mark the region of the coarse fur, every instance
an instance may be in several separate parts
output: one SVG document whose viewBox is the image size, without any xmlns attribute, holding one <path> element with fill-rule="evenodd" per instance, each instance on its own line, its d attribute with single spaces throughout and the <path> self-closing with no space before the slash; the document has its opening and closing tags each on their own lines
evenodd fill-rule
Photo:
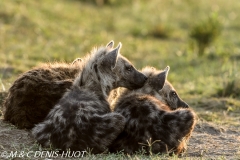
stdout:
<svg viewBox="0 0 240 160">
<path fill-rule="evenodd" d="M 111 143 L 124 128 L 125 118 L 118 113 L 111 113 L 110 106 L 107 100 L 107 98 L 111 90 L 117 87 L 126 87 L 129 89 L 134 89 L 142 87 L 147 79 L 145 75 L 135 69 L 127 59 L 120 55 L 119 51 L 121 47 L 120 43 L 117 48 L 113 49 L 113 40 L 106 46 L 95 50 L 83 60 L 84 64 L 83 69 L 79 77 L 76 78 L 71 88 L 64 95 L 50 112 L 43 122 L 35 126 L 32 131 L 33 135 L 41 145 L 47 147 L 51 146 L 62 150 L 81 151 L 90 149 L 92 153 L 100 153 L 106 150 Z"/>
<path fill-rule="evenodd" d="M 44 64 L 41 66 L 33 69 L 22 74 L 13 84 L 10 88 L 4 104 L 4 120 L 8 121 L 15 125 L 21 129 L 25 128 L 30 129 L 35 126 L 33 125 L 42 122 L 49 112 L 63 95 L 65 91 L 71 87 L 75 77 L 81 72 L 82 65 L 81 59 L 77 58 L 72 64 L 64 63 L 56 63 Z"/>
<path fill-rule="evenodd" d="M 163 71 L 158 71 L 148 67 L 141 71 L 149 78 L 145 84 L 142 88 L 135 90 L 126 90 L 122 92 L 117 101 L 114 109 L 113 113 L 118 113 L 125 117 L 126 121 L 125 128 L 113 142 L 109 148 L 110 152 L 116 153 L 121 151 L 127 154 L 133 154 L 139 151 L 141 151 L 147 154 L 156 153 L 171 153 L 180 154 L 185 150 L 187 146 L 187 142 L 195 125 L 195 120 L 196 116 L 193 110 L 186 108 L 179 108 L 175 110 L 162 102 L 162 98 L 158 95 L 161 91 L 166 79 L 169 68 L 167 68 Z"/>
<path fill-rule="evenodd" d="M 145 67 L 142 72 L 148 77 L 152 77 L 151 80 L 148 80 L 148 83 L 144 85 L 144 87 L 136 91 L 136 92 L 140 92 L 151 95 L 159 100 L 163 103 L 171 108 L 171 110 L 174 110 L 178 108 L 189 108 L 189 106 L 186 102 L 181 99 L 176 90 L 170 82 L 166 79 L 164 85 L 160 90 L 158 88 L 154 88 L 151 86 L 157 86 L 157 84 L 159 84 L 158 78 L 156 75 L 160 73 L 161 71 L 156 70 L 154 67 Z M 108 100 L 111 105 L 112 110 L 113 109 L 117 100 L 119 97 L 120 96 L 128 92 L 134 92 L 132 91 L 127 90 L 129 89 L 119 87 L 119 88 L 112 90 Z"/>
</svg>

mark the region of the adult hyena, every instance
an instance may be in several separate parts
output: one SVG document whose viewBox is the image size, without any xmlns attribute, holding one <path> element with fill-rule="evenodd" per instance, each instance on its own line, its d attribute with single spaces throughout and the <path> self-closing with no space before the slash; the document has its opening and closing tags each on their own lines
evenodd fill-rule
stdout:
<svg viewBox="0 0 240 160">
<path fill-rule="evenodd" d="M 111 113 L 109 104 L 106 100 L 111 90 L 117 87 L 125 87 L 129 89 L 135 89 L 143 86 L 148 77 L 136 70 L 133 66 L 127 59 L 120 55 L 119 51 L 121 47 L 120 43 L 117 48 L 113 49 L 113 40 L 106 46 L 94 51 L 82 61 L 85 63 L 83 69 L 79 77 L 75 79 L 74 83 L 70 90 L 64 94 L 64 95 L 51 111 L 43 122 L 35 126 L 32 131 L 33 135 L 42 146 L 52 146 L 59 149 L 65 150 L 67 149 L 80 151 L 90 149 L 92 153 L 100 153 L 106 150 L 111 143 L 124 128 L 124 117 L 117 113 Z"/>
<path fill-rule="evenodd" d="M 113 113 L 119 113 L 125 117 L 126 121 L 125 128 L 113 142 L 109 148 L 110 152 L 117 152 L 122 151 L 125 153 L 132 154 L 138 151 L 143 151 L 148 154 L 151 153 L 173 153 L 178 154 L 182 152 L 186 149 L 186 143 L 188 140 L 195 125 L 195 113 L 191 109 L 187 108 L 181 108 L 174 110 L 170 107 L 162 102 L 162 97 L 158 95 L 160 94 L 165 82 L 168 73 L 169 67 L 168 67 L 163 71 L 156 71 L 151 68 L 147 67 L 141 71 L 149 78 L 145 84 L 142 88 L 135 90 L 127 90 L 121 93 L 116 103 Z M 178 94 L 174 94 L 175 96 Z"/>
<path fill-rule="evenodd" d="M 25 128 L 29 129 L 33 128 L 35 124 L 42 122 L 49 112 L 63 95 L 66 91 L 68 89 L 71 87 L 75 77 L 81 72 L 82 64 L 81 59 L 78 58 L 70 64 L 66 63 L 59 63 L 45 64 L 39 67 L 33 69 L 21 75 L 13 84 L 9 90 L 8 94 L 5 100 L 4 107 L 4 120 L 8 121 L 20 128 Z"/>
</svg>

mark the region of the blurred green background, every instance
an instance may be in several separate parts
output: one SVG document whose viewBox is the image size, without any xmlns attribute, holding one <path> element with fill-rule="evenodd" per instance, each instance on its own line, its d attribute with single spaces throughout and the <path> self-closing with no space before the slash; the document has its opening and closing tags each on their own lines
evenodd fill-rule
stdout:
<svg viewBox="0 0 240 160">
<path fill-rule="evenodd" d="M 229 1 L 223 0 L 217 0 L 213 1 L 205 0 L 198 1 L 192 0 L 74 0 L 43 0 L 39 1 L 29 0 L 0 0 L 0 92 L 7 91 L 16 78 L 22 73 L 42 63 L 58 61 L 66 62 L 70 62 L 78 57 L 82 57 L 88 53 L 95 46 L 105 45 L 111 40 L 115 41 L 116 46 L 118 42 L 122 42 L 123 46 L 120 53 L 125 56 L 139 69 L 147 65 L 162 69 L 168 65 L 172 68 L 169 73 L 168 79 L 174 86 L 182 98 L 197 110 L 199 117 L 209 121 L 213 121 L 222 124 L 240 125 L 240 118 L 237 116 L 240 112 L 240 9 L 240 0 L 234 0 Z"/>
</svg>

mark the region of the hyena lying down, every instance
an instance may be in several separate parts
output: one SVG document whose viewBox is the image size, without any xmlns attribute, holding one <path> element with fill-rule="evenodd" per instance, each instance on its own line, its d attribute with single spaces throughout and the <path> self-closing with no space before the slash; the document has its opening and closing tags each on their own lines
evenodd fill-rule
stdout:
<svg viewBox="0 0 240 160">
<path fill-rule="evenodd" d="M 180 98 L 172 84 L 168 81 L 166 80 L 162 89 L 158 90 L 150 87 L 143 91 L 145 94 L 149 94 L 153 96 L 159 100 L 166 105 L 170 107 L 171 110 L 174 110 L 178 108 L 189 108 L 189 105 Z M 112 90 L 108 99 L 109 103 L 111 103 L 111 108 L 113 109 L 118 98 L 127 92 L 127 89 L 125 88 L 119 87 L 119 88 Z M 152 76 L 153 73 L 156 73 L 161 71 L 156 71 L 156 69 L 152 67 L 145 67 L 143 70 L 147 76 Z M 152 79 L 152 81 L 148 83 L 151 83 L 152 85 L 150 86 L 155 86 L 159 85 L 159 80 L 157 79 Z M 157 78 L 156 76 L 155 78 Z M 154 84 L 155 83 L 157 84 Z"/>
<path fill-rule="evenodd" d="M 100 153 L 106 150 L 112 142 L 123 129 L 125 120 L 119 113 L 111 113 L 109 104 L 106 100 L 111 90 L 118 87 L 125 87 L 129 89 L 136 89 L 142 87 L 147 79 L 145 75 L 135 69 L 128 60 L 119 54 L 121 44 L 119 44 L 117 48 L 112 49 L 113 41 L 106 46 L 94 51 L 83 60 L 84 64 L 83 69 L 79 77 L 75 79 L 73 85 L 69 91 L 67 91 L 57 104 L 53 108 L 43 122 L 35 126 L 32 131 L 33 135 L 41 145 L 48 147 L 49 146 L 63 150 L 67 150 L 67 149 L 80 151 L 90 149 L 92 153 Z"/>
<path fill-rule="evenodd" d="M 183 108 L 175 109 L 181 106 L 184 107 L 188 107 L 185 102 L 171 103 L 162 97 L 167 97 L 172 95 L 174 99 L 179 99 L 175 92 L 163 96 L 160 94 L 169 93 L 169 82 L 165 83 L 165 87 L 163 88 L 169 68 L 168 66 L 164 71 L 157 71 L 149 67 L 142 69 L 142 72 L 149 78 L 142 88 L 135 90 L 126 90 L 122 92 L 117 101 L 114 109 L 114 113 L 119 113 L 125 117 L 126 121 L 125 127 L 114 142 L 109 147 L 110 152 L 117 152 L 122 151 L 125 153 L 132 154 L 138 151 L 143 151 L 147 154 L 152 153 L 173 153 L 178 154 L 183 152 L 186 148 L 186 143 L 190 137 L 192 131 L 195 125 L 195 114 L 190 108 Z M 169 103 L 169 106 L 165 104 L 164 103 Z M 166 100 L 163 104 L 162 100 Z"/>
<path fill-rule="evenodd" d="M 62 63 L 45 64 L 42 66 L 31 70 L 21 75 L 13 84 L 9 90 L 7 98 L 5 99 L 4 108 L 4 119 L 10 122 L 20 128 L 24 128 L 31 129 L 36 124 L 41 122 L 46 116 L 53 107 L 62 96 L 67 89 L 71 87 L 75 77 L 81 72 L 82 65 L 81 59 L 76 59 L 72 64 Z"/>
</svg>

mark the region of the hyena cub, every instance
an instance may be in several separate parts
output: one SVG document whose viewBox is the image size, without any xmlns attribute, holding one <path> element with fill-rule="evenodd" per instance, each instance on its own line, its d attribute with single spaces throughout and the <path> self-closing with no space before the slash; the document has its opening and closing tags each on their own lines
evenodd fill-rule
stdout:
<svg viewBox="0 0 240 160">
<path fill-rule="evenodd" d="M 173 153 L 178 154 L 183 152 L 186 148 L 186 143 L 188 140 L 195 125 L 195 114 L 192 110 L 188 108 L 182 108 L 174 110 L 176 105 L 175 104 L 171 107 L 165 104 L 160 100 L 164 99 L 159 95 L 162 93 L 162 89 L 164 85 L 164 82 L 167 87 L 169 83 L 166 84 L 165 81 L 169 70 L 169 66 L 163 71 L 156 71 L 149 67 L 142 69 L 142 72 L 149 78 L 145 84 L 142 88 L 135 90 L 126 90 L 122 92 L 117 101 L 113 113 L 119 113 L 125 117 L 126 121 L 125 128 L 113 142 L 109 148 L 110 152 L 117 152 L 122 151 L 125 153 L 132 154 L 138 151 L 143 151 L 147 154 L 152 153 Z M 182 102 L 183 107 L 186 107 L 186 104 Z M 177 96 L 177 94 L 175 93 L 172 95 Z M 164 91 L 165 94 L 169 92 Z M 170 105 L 174 103 L 170 103 Z"/>
<path fill-rule="evenodd" d="M 75 77 L 81 72 L 82 65 L 81 59 L 78 58 L 71 63 L 73 64 L 61 63 L 45 64 L 37 68 L 35 68 L 21 75 L 13 84 L 9 90 L 7 98 L 5 99 L 4 108 L 5 112 L 4 115 L 4 119 L 10 122 L 15 125 L 19 128 L 25 128 L 30 129 L 34 127 L 34 124 L 40 123 L 54 106 L 57 102 L 60 99 L 67 89 L 71 87 Z"/>
<path fill-rule="evenodd" d="M 145 94 L 149 94 L 153 96 L 159 100 L 166 105 L 170 107 L 171 110 L 174 110 L 178 108 L 189 108 L 189 106 L 186 102 L 182 100 L 173 86 L 168 80 L 166 80 L 162 89 L 158 90 L 150 87 L 146 90 L 144 90 L 144 91 Z M 128 92 L 126 88 L 123 88 L 119 87 L 119 88 L 112 90 L 108 99 L 109 103 L 111 104 L 111 108 L 113 109 L 118 98 L 118 97 L 122 95 L 123 93 Z M 153 76 L 151 75 L 158 72 L 161 72 L 152 67 L 145 67 L 143 70 L 147 77 Z M 152 85 L 150 86 L 155 86 L 159 84 L 159 81 L 156 79 L 152 79 L 152 81 L 148 83 L 151 83 Z M 153 84 L 156 83 L 158 84 Z"/>
<path fill-rule="evenodd" d="M 79 77 L 75 79 L 74 83 L 70 90 L 66 92 L 60 100 L 50 112 L 43 122 L 35 126 L 32 131 L 33 135 L 41 145 L 48 147 L 49 146 L 63 150 L 67 150 L 67 149 L 79 151 L 90 149 L 92 153 L 100 153 L 106 150 L 112 142 L 123 129 L 125 120 L 119 113 L 111 113 L 109 104 L 106 100 L 111 90 L 117 87 L 125 87 L 129 89 L 136 89 L 142 87 L 147 79 L 145 75 L 135 69 L 131 63 L 127 59 L 120 55 L 119 51 L 121 47 L 121 43 L 113 50 L 113 40 L 106 46 L 94 51 L 83 60 L 84 64 L 83 69 Z"/>
</svg>

